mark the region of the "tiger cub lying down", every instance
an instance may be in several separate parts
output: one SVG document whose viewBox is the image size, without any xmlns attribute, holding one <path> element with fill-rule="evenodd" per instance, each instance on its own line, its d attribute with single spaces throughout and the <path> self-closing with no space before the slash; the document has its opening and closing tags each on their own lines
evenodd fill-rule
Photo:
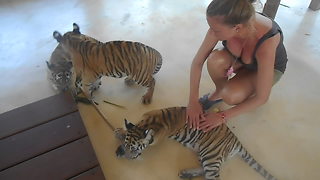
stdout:
<svg viewBox="0 0 320 180">
<path fill-rule="evenodd" d="M 160 70 L 162 63 L 162 58 L 160 53 L 156 50 L 148 46 L 138 42 L 124 41 L 112 41 L 103 43 L 93 38 L 80 33 L 80 29 L 78 25 L 74 23 L 73 26 L 73 30 L 62 35 L 58 31 L 54 31 L 53 36 L 71 56 L 76 78 L 75 82 L 75 86 L 78 92 L 80 91 L 79 87 L 83 84 L 83 88 L 86 94 L 92 97 L 92 94 L 94 90 L 98 89 L 101 84 L 101 76 L 109 76 L 118 78 L 127 77 L 124 82 L 128 85 L 132 85 L 135 81 L 138 84 L 148 88 L 147 93 L 142 97 L 142 101 L 145 105 L 150 103 L 153 95 L 155 83 L 155 80 L 152 76 Z"/>
<path fill-rule="evenodd" d="M 151 145 L 155 145 L 165 137 L 168 137 L 177 141 L 189 148 L 198 153 L 199 159 L 201 163 L 201 168 L 195 169 L 189 169 L 183 170 L 178 174 L 182 178 L 190 178 L 198 176 L 204 176 L 206 180 L 216 180 L 220 179 L 219 175 L 221 164 L 228 158 L 233 156 L 234 154 L 238 154 L 245 162 L 259 173 L 266 179 L 271 180 L 275 180 L 275 178 L 270 174 L 258 163 L 252 157 L 241 144 L 236 137 L 225 124 L 217 127 L 206 133 L 200 130 L 189 129 L 185 123 L 186 119 L 186 107 L 173 107 L 171 108 L 150 111 L 144 114 L 141 121 L 136 125 L 133 124 L 125 120 L 125 124 L 126 130 L 120 128 L 116 130 L 116 137 L 119 138 L 122 144 L 117 149 L 115 154 L 119 157 L 124 157 L 128 159 L 134 159 L 140 156 L 144 149 Z"/>
</svg>

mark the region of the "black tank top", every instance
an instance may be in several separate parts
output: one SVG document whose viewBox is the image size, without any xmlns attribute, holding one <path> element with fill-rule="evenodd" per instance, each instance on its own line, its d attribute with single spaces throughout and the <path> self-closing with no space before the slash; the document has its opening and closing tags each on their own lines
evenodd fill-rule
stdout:
<svg viewBox="0 0 320 180">
<path fill-rule="evenodd" d="M 288 60 L 287 55 L 283 42 L 283 34 L 281 29 L 279 25 L 273 20 L 272 21 L 272 28 L 264 35 L 259 39 L 255 47 L 253 54 L 253 62 L 250 64 L 246 64 L 242 61 L 241 57 L 236 57 L 233 55 L 244 67 L 250 70 L 257 70 L 257 60 L 255 56 L 256 54 L 256 52 L 260 46 L 266 39 L 270 38 L 279 33 L 280 33 L 280 40 L 276 50 L 275 63 L 274 68 L 284 73 L 286 66 Z M 223 41 L 222 42 L 223 46 L 232 54 L 228 49 L 227 46 L 227 41 L 225 40 Z"/>
</svg>

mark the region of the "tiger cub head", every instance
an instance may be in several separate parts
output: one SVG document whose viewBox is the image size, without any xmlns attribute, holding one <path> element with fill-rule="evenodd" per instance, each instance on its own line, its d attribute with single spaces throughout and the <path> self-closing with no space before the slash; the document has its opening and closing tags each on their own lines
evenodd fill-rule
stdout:
<svg viewBox="0 0 320 180">
<path fill-rule="evenodd" d="M 47 66 L 50 71 L 49 79 L 50 79 L 55 90 L 62 92 L 69 90 L 71 88 L 72 76 L 72 62 L 70 61 L 61 61 L 57 63 L 51 63 L 47 61 L 46 60 Z"/>
<path fill-rule="evenodd" d="M 125 118 L 125 126 L 127 130 L 125 132 L 124 136 L 124 140 L 121 145 L 120 144 L 116 151 L 116 155 L 119 157 L 124 157 L 128 159 L 135 159 L 141 155 L 143 150 L 149 146 L 153 141 L 154 131 L 151 129 L 142 129 L 139 127 L 131 123 L 127 120 Z"/>
<path fill-rule="evenodd" d="M 69 41 L 70 39 L 79 37 L 80 34 L 81 36 L 80 27 L 75 23 L 73 23 L 73 30 L 65 33 L 66 34 L 62 35 L 57 31 L 55 31 L 53 32 L 53 36 L 57 41 L 58 42 L 64 44 L 64 43 L 68 43 L 68 39 Z"/>
<path fill-rule="evenodd" d="M 95 43 L 99 43 L 99 41 L 89 36 L 82 34 L 81 35 L 80 28 L 76 23 L 73 23 L 73 30 L 65 33 L 66 34 L 61 35 L 58 31 L 54 31 L 53 34 L 54 39 L 56 39 L 58 43 L 62 44 L 63 48 L 67 51 L 69 52 L 73 51 L 71 49 L 76 47 L 79 43 L 85 41 L 89 41 Z"/>
</svg>

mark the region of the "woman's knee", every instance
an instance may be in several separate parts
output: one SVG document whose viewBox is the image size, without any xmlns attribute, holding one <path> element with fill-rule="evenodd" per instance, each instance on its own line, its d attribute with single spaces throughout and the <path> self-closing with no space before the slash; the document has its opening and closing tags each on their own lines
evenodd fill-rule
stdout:
<svg viewBox="0 0 320 180">
<path fill-rule="evenodd" d="M 212 51 L 208 57 L 207 61 L 207 65 L 210 66 L 216 67 L 217 66 L 221 68 L 221 66 L 230 66 L 231 61 L 230 56 L 230 54 L 225 50 L 218 50 L 216 49 Z"/>
<path fill-rule="evenodd" d="M 230 93 L 224 93 L 224 95 L 222 95 L 222 98 L 225 103 L 229 105 L 235 105 L 239 104 L 245 100 L 247 98 L 245 97 L 244 96 L 239 94 L 240 93 L 232 93 L 228 92 Z"/>
<path fill-rule="evenodd" d="M 232 62 L 232 58 L 229 53 L 225 50 L 215 50 L 211 52 L 207 59 L 207 68 L 210 75 L 212 74 L 216 75 L 223 76 L 225 75 L 225 71 L 231 66 Z"/>
</svg>

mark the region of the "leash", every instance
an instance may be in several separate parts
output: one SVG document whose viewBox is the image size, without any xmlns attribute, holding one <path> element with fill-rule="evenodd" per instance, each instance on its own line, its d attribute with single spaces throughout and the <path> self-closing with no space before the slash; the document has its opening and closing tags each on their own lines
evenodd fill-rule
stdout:
<svg viewBox="0 0 320 180">
<path fill-rule="evenodd" d="M 98 103 L 97 103 L 91 99 L 90 100 L 85 92 L 84 92 L 82 87 L 80 87 L 81 92 L 82 92 L 87 100 L 85 103 L 82 98 L 82 100 L 79 99 L 79 96 L 77 101 L 75 97 L 75 101 L 78 102 L 82 102 L 87 104 L 91 103 L 89 104 L 92 104 L 95 109 L 98 113 L 103 119 L 105 122 L 113 132 L 115 129 L 112 125 L 107 119 L 101 112 L 98 107 Z M 103 101 L 112 105 L 114 105 L 118 107 L 125 108 L 124 106 L 119 105 L 111 103 L 107 101 Z"/>
</svg>

